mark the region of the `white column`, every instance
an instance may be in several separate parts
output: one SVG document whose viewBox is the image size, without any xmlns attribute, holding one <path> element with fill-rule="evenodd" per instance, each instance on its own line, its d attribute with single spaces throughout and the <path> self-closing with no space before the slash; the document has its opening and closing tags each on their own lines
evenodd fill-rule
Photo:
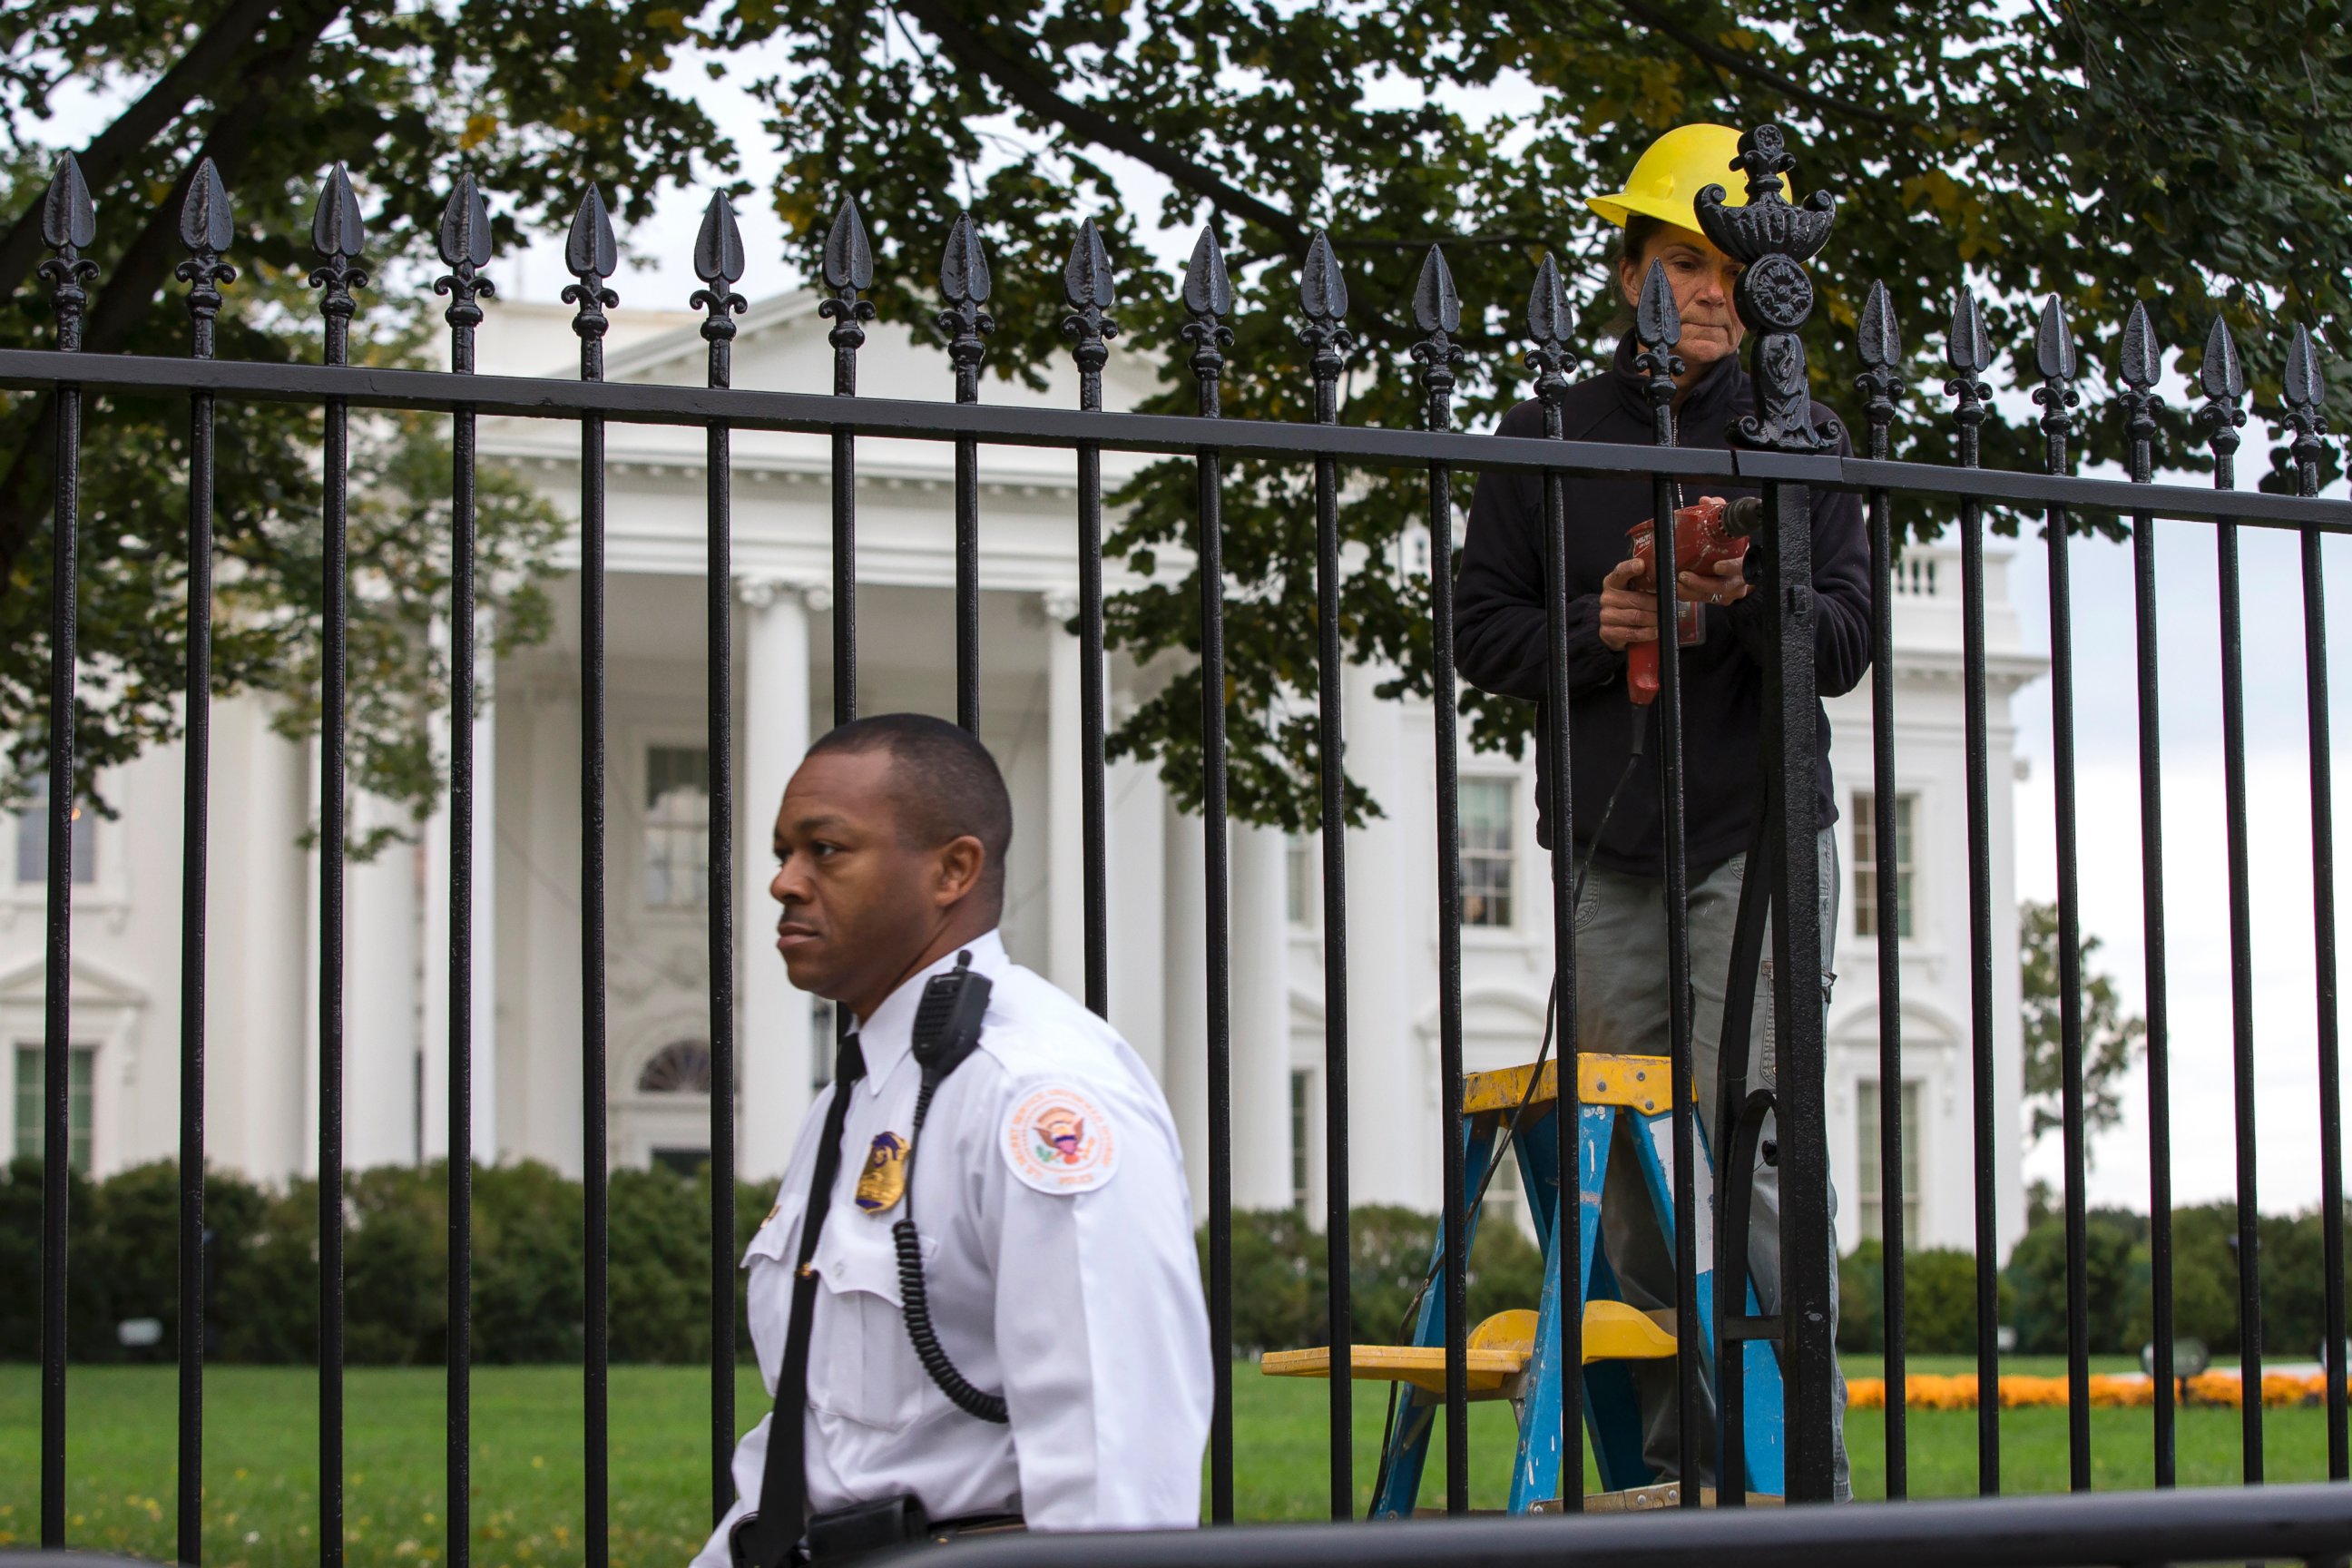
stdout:
<svg viewBox="0 0 2352 1568">
<path fill-rule="evenodd" d="M 367 862 L 353 861 L 347 867 L 349 922 L 345 946 L 347 1051 L 344 1163 L 351 1170 L 415 1162 L 417 1138 L 417 846 L 395 840 Z M 394 820 L 394 807 L 375 796 L 358 795 L 353 801 L 354 837 Z"/>
<path fill-rule="evenodd" d="M 1207 905 L 1202 874 L 1203 832 L 1200 817 L 1183 811 L 1163 794 L 1165 816 L 1163 847 L 1164 925 L 1162 1084 L 1182 1147 L 1196 1222 L 1207 1216 L 1209 1171 L 1205 912 Z"/>
<path fill-rule="evenodd" d="M 498 1079 L 496 957 L 496 730 L 490 700 L 493 662 L 488 651 L 491 629 L 486 617 L 477 635 L 477 712 L 473 721 L 474 775 L 472 824 L 471 969 L 472 989 L 470 1150 L 476 1163 L 491 1163 L 498 1158 L 497 1083 Z M 422 872 L 422 1019 L 419 1048 L 423 1063 L 423 1158 L 445 1158 L 453 1147 L 448 1125 L 451 904 L 450 852 L 451 821 L 446 794 L 425 826 Z M 448 758 L 451 715 L 445 710 L 429 721 L 437 754 Z"/>
<path fill-rule="evenodd" d="M 1234 1203 L 1241 1209 L 1287 1208 L 1291 1204 L 1289 960 L 1285 879 L 1285 840 L 1280 831 L 1234 822 L 1231 826 Z"/>
<path fill-rule="evenodd" d="M 1439 1194 L 1424 1179 L 1438 1167 L 1437 1129 L 1412 1114 L 1426 1098 L 1427 1070 L 1415 1060 L 1408 975 L 1412 972 L 1409 942 L 1423 936 L 1431 889 L 1418 881 L 1428 847 L 1408 843 L 1408 824 L 1418 824 L 1419 814 L 1407 811 L 1402 717 L 1399 704 L 1373 695 L 1383 670 L 1350 665 L 1344 677 L 1348 771 L 1386 814 L 1346 833 L 1350 1110 L 1350 1199 L 1352 1204 L 1400 1204 L 1434 1209 Z"/>
<path fill-rule="evenodd" d="M 810 998 L 793 987 L 772 941 L 778 909 L 769 895 L 770 847 L 777 806 L 810 742 L 810 610 L 830 603 L 824 591 L 762 578 L 744 578 L 737 585 L 745 649 L 738 740 L 743 767 L 737 798 L 739 1173 L 753 1180 L 781 1175 L 810 1098 L 813 1047 Z"/>
<path fill-rule="evenodd" d="M 1046 850 L 1047 854 L 1048 976 L 1060 989 L 1083 1001 L 1085 994 L 1085 956 L 1082 691 L 1084 659 L 1080 641 L 1065 628 L 1079 608 L 1076 594 L 1058 588 L 1040 595 L 1049 646 Z"/>
</svg>

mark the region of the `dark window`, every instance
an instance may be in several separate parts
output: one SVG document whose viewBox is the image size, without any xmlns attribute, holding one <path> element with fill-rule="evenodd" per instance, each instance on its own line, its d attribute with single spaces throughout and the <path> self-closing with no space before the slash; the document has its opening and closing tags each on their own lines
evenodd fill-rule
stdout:
<svg viewBox="0 0 2352 1568">
<path fill-rule="evenodd" d="M 14 1151 L 17 1158 L 40 1159 L 44 1153 L 43 1119 L 44 1051 L 39 1045 L 18 1044 L 15 1057 Z M 85 1176 L 91 1171 L 93 1145 L 94 1047 L 76 1046 L 69 1053 L 68 1073 L 68 1162 L 71 1170 Z"/>
<path fill-rule="evenodd" d="M 681 1040 L 665 1046 L 649 1059 L 637 1076 L 636 1089 L 641 1093 L 710 1094 L 713 1081 L 712 1052 L 709 1043 L 698 1040 Z"/>
<path fill-rule="evenodd" d="M 710 798 L 709 752 L 697 748 L 656 746 L 647 751 L 646 809 L 644 826 L 646 903 L 649 909 L 689 910 L 707 908 Z"/>
<path fill-rule="evenodd" d="M 45 773 L 36 776 L 16 822 L 16 880 L 22 885 L 46 885 L 49 833 L 48 782 Z M 71 880 L 76 885 L 89 885 L 97 880 L 96 819 L 91 810 L 76 807 L 70 837 Z"/>
</svg>

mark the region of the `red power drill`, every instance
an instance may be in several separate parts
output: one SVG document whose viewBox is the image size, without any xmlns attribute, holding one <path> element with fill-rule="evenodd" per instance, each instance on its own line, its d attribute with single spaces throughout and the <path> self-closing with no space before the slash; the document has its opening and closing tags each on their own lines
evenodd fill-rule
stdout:
<svg viewBox="0 0 2352 1568">
<path fill-rule="evenodd" d="M 1763 510 L 1758 498 L 1745 497 L 1728 502 L 1719 497 L 1706 497 L 1675 511 L 1676 571 L 1711 575 L 1719 562 L 1743 560 Z M 1660 639 L 1630 645 L 1628 651 L 1628 693 L 1633 704 L 1645 706 L 1654 701 L 1660 689 Z M 1633 543 L 1633 558 L 1643 563 L 1643 573 L 1632 585 L 1654 595 L 1654 520 L 1645 520 L 1627 531 Z M 1694 645 L 1703 640 L 1704 626 L 1698 603 L 1676 602 L 1677 646 Z"/>
</svg>

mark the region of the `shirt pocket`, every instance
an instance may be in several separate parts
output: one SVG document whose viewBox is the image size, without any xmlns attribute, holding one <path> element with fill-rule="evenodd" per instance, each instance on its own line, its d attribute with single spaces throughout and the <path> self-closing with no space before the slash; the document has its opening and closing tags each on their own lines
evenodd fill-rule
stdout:
<svg viewBox="0 0 2352 1568">
<path fill-rule="evenodd" d="M 919 1413 L 921 1393 L 929 1379 L 914 1354 L 903 1318 L 896 1255 L 887 1234 L 858 1238 L 855 1245 L 839 1243 L 829 1234 L 820 1240 L 816 1267 L 822 1289 L 811 1343 L 809 1402 L 818 1411 L 877 1430 L 896 1432 L 908 1426 Z M 925 1237 L 923 1250 L 927 1264 L 936 1252 L 936 1244 Z"/>
</svg>

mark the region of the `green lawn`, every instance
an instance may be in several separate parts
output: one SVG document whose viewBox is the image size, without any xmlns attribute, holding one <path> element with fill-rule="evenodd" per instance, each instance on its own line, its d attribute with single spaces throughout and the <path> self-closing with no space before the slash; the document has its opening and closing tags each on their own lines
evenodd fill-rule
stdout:
<svg viewBox="0 0 2352 1568">
<path fill-rule="evenodd" d="M 209 1368 L 205 1556 L 212 1568 L 292 1568 L 315 1561 L 316 1374 L 301 1368 Z M 572 1368 L 490 1367 L 475 1373 L 474 1560 L 483 1565 L 579 1563 L 581 1377 Z M 73 1544 L 168 1558 L 173 1543 L 173 1373 L 160 1366 L 75 1369 L 69 1380 L 69 1539 Z M 437 1562 L 443 1528 L 443 1373 L 437 1369 L 364 1369 L 349 1373 L 346 1513 L 352 1568 Z M 708 1507 L 706 1374 L 694 1368 L 616 1367 L 611 1375 L 613 1557 L 615 1564 L 680 1564 L 698 1544 Z M 1235 1370 L 1237 1512 L 1247 1520 L 1319 1518 L 1328 1506 L 1324 1384 L 1266 1379 L 1243 1365 Z M 36 1368 L 0 1365 L 0 1548 L 37 1540 L 38 1392 Z M 1964 1495 L 1975 1490 L 1975 1415 L 1965 1412 L 1912 1413 L 1910 1478 L 1914 1495 Z M 2056 1490 L 2065 1486 L 2066 1413 L 2038 1409 L 2003 1413 L 2004 1481 L 2011 1490 Z M 2198 1408 L 2181 1413 L 2181 1477 L 2189 1484 L 2230 1485 L 2239 1478 L 2237 1412 Z M 2144 1410 L 2092 1413 L 2097 1483 L 2105 1488 L 2148 1485 L 2151 1415 Z M 2299 1407 L 2267 1413 L 2266 1466 L 2273 1481 L 2324 1478 L 2324 1413 Z M 1507 1405 L 1473 1406 L 1474 1507 L 1502 1505 L 1512 1436 Z M 1884 1415 L 1857 1411 L 1847 1423 L 1858 1494 L 1883 1493 Z M 1358 1508 L 1368 1504 L 1384 1405 L 1383 1389 L 1358 1385 L 1355 1453 Z M 748 1371 L 739 1381 L 739 1409 L 748 1420 L 763 1397 Z M 1442 1501 L 1443 1451 L 1432 1454 L 1424 1501 Z M 1968 1371 L 1965 1358 L 1913 1358 L 1915 1371 Z M 2063 1363 L 2015 1357 L 2008 1370 L 2048 1374 Z M 1850 1373 L 1876 1373 L 1876 1361 L 1849 1358 Z"/>
</svg>

